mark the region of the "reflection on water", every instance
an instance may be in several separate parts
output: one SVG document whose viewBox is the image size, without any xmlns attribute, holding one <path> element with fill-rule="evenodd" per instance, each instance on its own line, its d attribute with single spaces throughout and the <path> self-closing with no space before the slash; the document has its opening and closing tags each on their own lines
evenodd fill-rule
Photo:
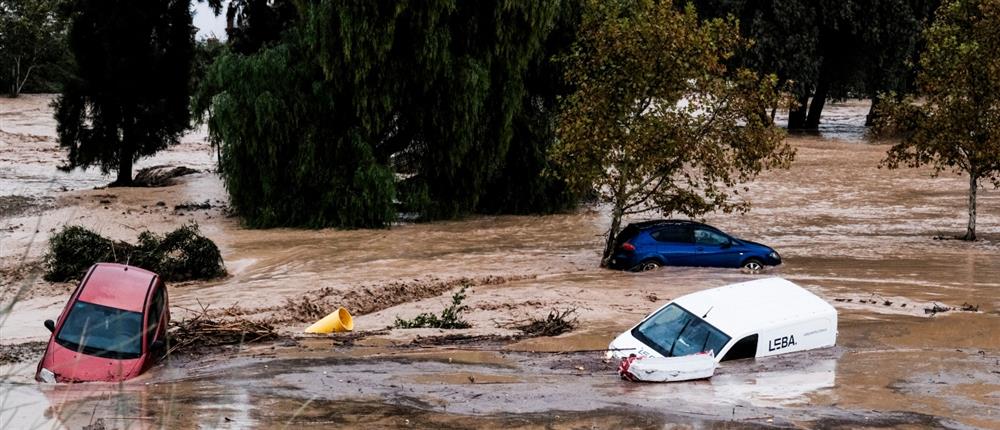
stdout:
<svg viewBox="0 0 1000 430">
<path fill-rule="evenodd" d="M 150 429 L 169 428 L 243 428 L 254 427 L 256 423 L 251 415 L 252 405 L 249 387 L 229 386 L 225 387 L 194 382 L 147 384 L 140 383 L 110 384 L 105 383 L 14 385 L 4 384 L 4 401 L 0 407 L 0 429 L 79 429 L 102 420 L 107 428 Z"/>
<path fill-rule="evenodd" d="M 788 356 L 772 357 L 756 360 L 744 360 L 722 363 L 714 376 L 708 380 L 677 384 L 621 384 L 615 387 L 615 391 L 632 398 L 641 398 L 654 401 L 683 401 L 687 403 L 705 402 L 720 406 L 746 405 L 756 407 L 778 407 L 808 404 L 808 395 L 835 387 L 837 362 L 836 358 L 815 358 L 815 354 L 793 354 Z"/>
<path fill-rule="evenodd" d="M 714 395 L 719 398 L 735 402 L 745 400 L 756 406 L 780 406 L 805 403 L 806 396 L 822 389 L 834 387 L 837 363 L 836 359 L 828 358 L 805 362 L 790 360 L 791 364 L 781 368 L 743 373 L 724 373 L 711 379 Z"/>
</svg>

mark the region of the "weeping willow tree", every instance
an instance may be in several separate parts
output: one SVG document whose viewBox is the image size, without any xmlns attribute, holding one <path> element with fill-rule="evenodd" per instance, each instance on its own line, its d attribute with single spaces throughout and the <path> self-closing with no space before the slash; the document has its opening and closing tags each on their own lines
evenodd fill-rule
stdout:
<svg viewBox="0 0 1000 430">
<path fill-rule="evenodd" d="M 551 87 L 528 88 L 527 75 L 545 73 L 538 68 L 546 63 L 546 42 L 558 43 L 560 39 L 550 38 L 561 14 L 572 13 L 570 2 L 530 2 L 514 1 L 466 2 L 444 0 L 401 4 L 386 1 L 351 4 L 328 1 L 307 9 L 305 20 L 312 40 L 310 45 L 328 80 L 345 84 L 353 95 L 352 107 L 362 111 L 376 151 L 383 160 L 391 159 L 401 172 L 413 173 L 400 189 L 409 209 L 430 218 L 450 218 L 492 205 L 485 199 L 491 186 L 509 178 L 501 173 L 540 178 L 545 153 L 529 146 L 510 151 L 515 134 L 523 133 L 521 142 L 551 142 L 550 124 L 541 124 L 532 129 L 532 122 L 551 121 L 554 98 Z M 531 157 L 535 172 L 503 171 L 509 152 L 516 163 L 519 157 Z M 494 187 L 497 200 L 504 199 L 504 190 Z"/>
<path fill-rule="evenodd" d="M 547 85 L 552 76 L 561 77 L 561 70 L 544 68 L 550 55 L 571 45 L 572 19 L 559 19 L 573 10 L 571 1 L 527 2 L 497 0 L 477 3 L 443 0 L 411 3 L 390 1 L 346 2 L 331 0 L 298 4 L 297 23 L 278 42 L 251 55 L 228 54 L 215 65 L 195 103 L 198 110 L 208 113 L 210 134 L 220 146 L 222 171 L 235 209 L 253 226 L 289 225 L 355 227 L 384 226 L 393 220 L 397 203 L 427 219 L 448 218 L 480 210 L 528 212 L 562 207 L 573 199 L 560 180 L 542 176 L 547 148 L 554 139 L 554 105 L 562 87 Z M 528 192 L 504 184 L 513 175 Z"/>
<path fill-rule="evenodd" d="M 525 89 L 519 110 L 515 114 L 512 126 L 513 135 L 501 170 L 487 186 L 477 205 L 476 211 L 482 213 L 548 213 L 570 209 L 577 201 L 578 196 L 563 180 L 558 166 L 553 163 L 547 153 L 556 141 L 556 118 L 559 100 L 571 94 L 575 88 L 564 79 L 566 64 L 552 60 L 569 54 L 573 44 L 577 40 L 582 11 L 581 1 L 561 1 L 552 31 L 548 33 L 540 55 L 535 55 L 524 76 Z M 540 174 L 547 171 L 554 174 Z"/>
<path fill-rule="evenodd" d="M 336 82 L 324 81 L 321 71 L 305 53 L 299 31 L 287 34 L 284 43 L 263 49 L 253 55 L 226 54 L 215 61 L 194 99 L 196 111 L 209 113 L 207 120 L 211 137 L 220 149 L 219 165 L 233 208 L 249 227 L 293 226 L 316 227 L 384 227 L 394 219 L 394 176 L 387 166 L 376 160 L 359 115 L 350 109 L 341 109 Z"/>
</svg>

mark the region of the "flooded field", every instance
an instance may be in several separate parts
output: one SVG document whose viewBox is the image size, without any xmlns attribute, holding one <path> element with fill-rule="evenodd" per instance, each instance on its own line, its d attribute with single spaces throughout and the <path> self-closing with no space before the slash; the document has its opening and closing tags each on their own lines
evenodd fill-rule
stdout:
<svg viewBox="0 0 1000 430">
<path fill-rule="evenodd" d="M 0 317 L 0 428 L 82 428 L 100 421 L 107 428 L 324 428 L 353 426 L 439 428 L 660 428 L 674 424 L 697 427 L 902 427 L 1000 428 L 1000 193 L 990 188 L 980 191 L 979 241 L 972 243 L 946 239 L 964 232 L 967 179 L 948 173 L 932 179 L 930 169 L 885 170 L 877 167 L 888 146 L 866 142 L 862 125 L 868 106 L 860 101 L 831 105 L 819 134 L 788 137 L 798 154 L 790 170 L 768 172 L 748 187 L 753 209 L 747 214 L 712 214 L 705 220 L 737 236 L 775 246 L 786 263 L 759 276 L 723 269 L 667 268 L 645 273 L 622 273 L 597 269 L 606 217 L 597 207 L 551 216 L 474 217 L 463 221 L 399 225 L 387 230 L 247 230 L 225 214 L 225 193 L 214 170 L 214 152 L 197 130 L 176 146 L 139 165 L 174 164 L 201 170 L 170 187 L 146 189 L 95 189 L 113 180 L 95 170 L 59 173 L 61 158 L 47 97 L 29 96 L 0 100 L 0 307 L 13 306 Z M 73 285 L 41 282 L 40 263 L 47 237 L 66 224 L 80 224 L 117 239 L 134 241 L 140 230 L 167 231 L 193 220 L 221 247 L 230 276 L 221 280 L 170 285 L 171 317 L 181 320 L 202 306 L 232 307 L 253 318 L 276 318 L 293 311 L 286 302 L 322 292 L 322 304 L 334 305 L 354 291 L 370 291 L 371 302 L 354 302 L 372 311 L 355 317 L 356 331 L 376 333 L 349 344 L 330 338 L 299 335 L 305 324 L 283 322 L 280 341 L 175 358 L 124 384 L 38 385 L 31 380 L 47 333 L 40 321 L 57 317 Z M 792 280 L 833 303 L 841 315 L 837 348 L 766 359 L 724 363 L 711 380 L 676 384 L 638 384 L 621 381 L 601 352 L 614 336 L 671 298 L 702 289 L 775 274 Z M 469 283 L 470 330 L 383 330 L 395 320 L 441 310 L 460 283 Z M 577 310 L 579 327 L 572 332 L 552 338 L 514 339 L 508 322 L 571 307 Z M 935 304 L 951 307 L 978 305 L 978 312 L 924 313 Z M 211 209 L 175 210 L 179 204 L 209 201 Z M 472 341 L 426 341 L 445 334 L 466 335 Z M 384 298 L 403 283 L 411 295 Z"/>
</svg>

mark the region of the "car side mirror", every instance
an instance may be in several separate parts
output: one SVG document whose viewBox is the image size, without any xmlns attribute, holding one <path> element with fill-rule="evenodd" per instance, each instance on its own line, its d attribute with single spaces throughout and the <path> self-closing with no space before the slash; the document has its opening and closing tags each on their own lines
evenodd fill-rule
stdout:
<svg viewBox="0 0 1000 430">
<path fill-rule="evenodd" d="M 49 319 L 50 320 L 45 320 L 43 324 L 51 333 L 54 333 L 55 329 L 55 323 L 53 320 Z"/>
<path fill-rule="evenodd" d="M 732 247 L 733 245 L 732 241 L 728 241 L 728 242 L 723 243 L 720 245 L 720 249 L 727 249 Z"/>
</svg>

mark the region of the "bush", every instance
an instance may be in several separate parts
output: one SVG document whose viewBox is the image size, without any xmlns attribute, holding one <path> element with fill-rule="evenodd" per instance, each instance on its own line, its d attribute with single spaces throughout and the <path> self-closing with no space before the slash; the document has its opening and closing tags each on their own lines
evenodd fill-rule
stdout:
<svg viewBox="0 0 1000 430">
<path fill-rule="evenodd" d="M 49 240 L 49 251 L 45 257 L 46 274 L 44 279 L 54 282 L 62 282 L 81 279 L 92 264 L 99 262 L 126 263 L 158 273 L 166 281 L 182 281 L 196 279 L 209 279 L 226 275 L 221 253 L 213 242 L 201 234 L 196 223 L 190 223 L 162 236 L 145 230 L 139 236 L 137 245 L 121 242 L 115 242 L 81 226 L 67 226 Z"/>
<path fill-rule="evenodd" d="M 44 262 L 46 269 L 44 279 L 53 282 L 62 282 L 80 279 L 86 272 L 88 268 L 96 262 L 113 262 L 124 261 L 133 250 L 133 246 L 124 242 L 115 242 L 83 227 L 77 226 L 67 226 L 60 232 L 52 236 L 49 241 L 49 251 L 44 258 Z"/>
<path fill-rule="evenodd" d="M 466 321 L 461 319 L 460 314 L 468 309 L 468 306 L 462 305 L 462 301 L 466 298 L 465 292 L 468 286 L 464 286 L 452 296 L 452 304 L 444 309 L 441 313 L 440 317 L 432 313 L 422 313 L 411 320 L 404 320 L 397 317 L 394 326 L 396 328 L 430 328 L 453 329 L 462 329 L 471 327 L 471 324 Z"/>
</svg>

